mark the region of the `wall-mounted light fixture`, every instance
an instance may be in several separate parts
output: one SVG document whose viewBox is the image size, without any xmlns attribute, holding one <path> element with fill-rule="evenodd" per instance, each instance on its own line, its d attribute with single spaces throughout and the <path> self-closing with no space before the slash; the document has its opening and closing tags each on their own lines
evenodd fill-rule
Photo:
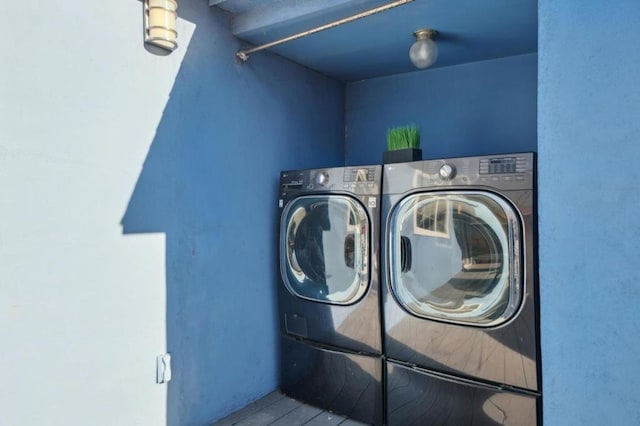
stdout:
<svg viewBox="0 0 640 426">
<path fill-rule="evenodd" d="M 424 69 L 434 64 L 438 56 L 438 48 L 436 44 L 433 40 L 437 34 L 437 31 L 430 29 L 419 29 L 413 33 L 416 40 L 411 47 L 409 53 L 410 59 L 414 66 L 421 69 Z"/>
<path fill-rule="evenodd" d="M 144 0 L 145 42 L 151 45 L 170 51 L 177 49 L 177 33 L 176 29 L 177 7 L 177 2 L 174 0 Z"/>
</svg>

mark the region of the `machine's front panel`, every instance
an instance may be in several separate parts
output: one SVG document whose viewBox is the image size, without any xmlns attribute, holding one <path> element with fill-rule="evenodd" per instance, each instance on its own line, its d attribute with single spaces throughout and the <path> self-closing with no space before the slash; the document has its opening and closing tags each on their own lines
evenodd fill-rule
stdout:
<svg viewBox="0 0 640 426">
<path fill-rule="evenodd" d="M 385 166 L 384 189 L 382 200 L 383 245 L 381 254 L 385 347 L 387 358 L 433 371 L 536 392 L 540 390 L 538 363 L 539 359 L 535 272 L 534 267 L 534 166 L 532 153 L 503 156 L 436 160 Z"/>
<path fill-rule="evenodd" d="M 280 262 L 279 309 L 281 329 L 284 334 L 347 350 L 380 355 L 382 349 L 379 295 L 379 197 L 381 174 L 381 166 L 364 166 L 283 172 L 281 176 L 280 211 Z"/>
</svg>

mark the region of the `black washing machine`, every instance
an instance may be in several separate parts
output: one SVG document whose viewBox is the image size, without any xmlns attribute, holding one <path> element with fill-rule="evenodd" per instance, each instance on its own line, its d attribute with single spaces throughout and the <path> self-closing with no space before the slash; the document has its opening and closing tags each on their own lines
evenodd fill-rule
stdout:
<svg viewBox="0 0 640 426">
<path fill-rule="evenodd" d="M 382 337 L 380 313 L 379 272 L 379 216 L 382 167 L 378 166 L 358 166 L 281 172 L 279 200 L 280 224 L 279 244 L 281 277 L 278 290 L 281 339 L 280 362 L 282 391 L 293 398 L 369 424 L 383 424 L 382 362 Z"/>
</svg>

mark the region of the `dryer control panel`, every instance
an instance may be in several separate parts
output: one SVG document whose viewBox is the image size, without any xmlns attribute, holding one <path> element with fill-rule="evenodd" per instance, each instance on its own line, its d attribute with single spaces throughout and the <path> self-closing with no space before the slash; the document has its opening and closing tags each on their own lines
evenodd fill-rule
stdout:
<svg viewBox="0 0 640 426">
<path fill-rule="evenodd" d="M 423 161 L 422 180 L 424 186 L 444 186 L 459 185 L 463 186 L 474 185 L 484 185 L 506 190 L 528 189 L 532 187 L 534 160 L 533 153 L 518 154 L 446 159 L 440 160 Z"/>
<path fill-rule="evenodd" d="M 385 178 L 383 184 L 383 194 L 401 193 L 418 188 L 438 188 L 480 186 L 503 190 L 525 190 L 534 188 L 535 155 L 531 153 L 516 153 L 512 154 L 472 157 L 465 157 L 391 164 L 385 165 Z"/>
</svg>

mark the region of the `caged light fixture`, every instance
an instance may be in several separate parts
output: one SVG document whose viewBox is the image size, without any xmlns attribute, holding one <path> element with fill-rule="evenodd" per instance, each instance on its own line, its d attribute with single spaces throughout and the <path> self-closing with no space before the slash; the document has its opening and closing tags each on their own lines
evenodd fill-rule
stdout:
<svg viewBox="0 0 640 426">
<path fill-rule="evenodd" d="M 176 0 L 144 0 L 145 43 L 154 46 L 159 47 L 170 52 L 177 48 L 177 33 L 176 28 L 177 8 L 177 4 Z"/>
<path fill-rule="evenodd" d="M 433 40 L 437 34 L 437 31 L 430 29 L 419 29 L 413 33 L 416 40 L 411 47 L 409 53 L 410 59 L 414 66 L 420 69 L 425 69 L 432 65 L 436 62 L 438 55 L 438 48 L 436 44 Z"/>
</svg>

